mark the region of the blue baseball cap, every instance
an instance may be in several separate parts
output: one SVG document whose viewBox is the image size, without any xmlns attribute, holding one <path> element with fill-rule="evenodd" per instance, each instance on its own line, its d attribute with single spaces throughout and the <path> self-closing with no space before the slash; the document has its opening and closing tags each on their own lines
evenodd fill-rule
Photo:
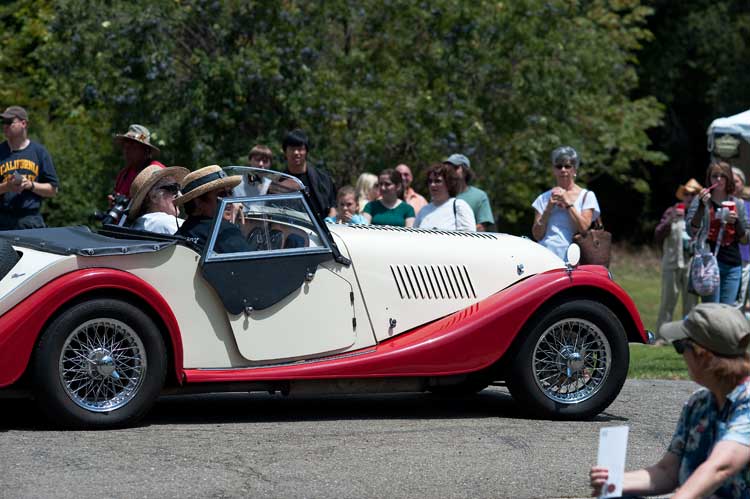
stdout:
<svg viewBox="0 0 750 499">
<path fill-rule="evenodd" d="M 467 168 L 471 168 L 470 160 L 466 156 L 462 154 L 452 154 L 442 162 L 449 163 L 455 166 L 462 166 Z"/>
</svg>

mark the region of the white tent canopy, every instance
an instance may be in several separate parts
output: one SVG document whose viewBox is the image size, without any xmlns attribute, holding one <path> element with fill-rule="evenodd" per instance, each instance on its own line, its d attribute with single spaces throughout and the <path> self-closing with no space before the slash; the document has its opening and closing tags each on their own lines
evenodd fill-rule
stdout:
<svg viewBox="0 0 750 499">
<path fill-rule="evenodd" d="M 750 109 L 734 116 L 718 118 L 713 121 L 708 128 L 707 132 L 708 136 L 709 150 L 712 150 L 713 140 L 715 135 L 729 134 L 740 135 L 746 142 L 750 143 Z"/>
</svg>

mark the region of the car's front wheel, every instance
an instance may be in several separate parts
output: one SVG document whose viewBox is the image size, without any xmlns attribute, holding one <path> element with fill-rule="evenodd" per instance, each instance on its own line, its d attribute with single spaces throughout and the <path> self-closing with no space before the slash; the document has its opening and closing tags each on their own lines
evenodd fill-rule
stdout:
<svg viewBox="0 0 750 499">
<path fill-rule="evenodd" d="M 108 428 L 132 424 L 142 417 L 152 406 L 159 394 L 166 376 L 166 350 L 159 330 L 149 316 L 130 303 L 113 299 L 95 299 L 76 304 L 62 313 L 50 324 L 41 337 L 35 352 L 33 375 L 36 398 L 41 407 L 53 421 L 64 426 L 83 428 Z"/>
<path fill-rule="evenodd" d="M 527 334 L 511 363 L 509 374 L 506 381 L 513 397 L 531 412 L 538 416 L 560 419 L 582 419 L 589 418 L 603 411 L 618 395 L 626 378 L 629 364 L 629 353 L 626 333 L 617 316 L 605 305 L 591 300 L 574 300 L 555 307 L 535 319 L 527 329 Z"/>
</svg>

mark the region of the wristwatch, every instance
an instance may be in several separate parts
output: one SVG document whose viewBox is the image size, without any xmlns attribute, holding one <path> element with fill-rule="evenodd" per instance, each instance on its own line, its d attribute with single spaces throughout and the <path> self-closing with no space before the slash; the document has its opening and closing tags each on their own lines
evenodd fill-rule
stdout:
<svg viewBox="0 0 750 499">
<path fill-rule="evenodd" d="M 568 210 L 573 207 L 574 207 L 574 204 L 567 204 L 566 209 Z"/>
</svg>

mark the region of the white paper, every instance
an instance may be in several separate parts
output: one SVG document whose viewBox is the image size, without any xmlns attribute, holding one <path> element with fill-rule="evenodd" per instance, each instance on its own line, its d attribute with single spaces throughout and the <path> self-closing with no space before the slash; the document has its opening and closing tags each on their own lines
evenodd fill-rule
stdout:
<svg viewBox="0 0 750 499">
<path fill-rule="evenodd" d="M 608 427 L 600 429 L 600 436 L 597 461 L 597 466 L 608 468 L 608 480 L 602 488 L 600 498 L 604 498 L 617 497 L 622 495 L 623 478 L 624 474 L 629 427 L 627 426 L 620 426 L 616 427 Z"/>
</svg>

